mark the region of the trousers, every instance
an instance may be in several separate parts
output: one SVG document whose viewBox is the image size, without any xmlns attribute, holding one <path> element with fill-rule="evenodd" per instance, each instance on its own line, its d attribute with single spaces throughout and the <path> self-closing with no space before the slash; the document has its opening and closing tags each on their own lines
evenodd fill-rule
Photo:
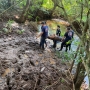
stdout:
<svg viewBox="0 0 90 90">
<path fill-rule="evenodd" d="M 62 50 L 64 46 L 65 44 L 66 46 L 66 42 L 68 42 L 70 40 L 72 40 L 67 38 L 61 43 L 61 49 L 59 50 Z"/>
<path fill-rule="evenodd" d="M 45 47 L 44 49 L 44 43 L 46 43 L 46 38 L 45 37 L 41 37 L 40 42 L 40 49 L 41 47 L 44 51 Z"/>
</svg>

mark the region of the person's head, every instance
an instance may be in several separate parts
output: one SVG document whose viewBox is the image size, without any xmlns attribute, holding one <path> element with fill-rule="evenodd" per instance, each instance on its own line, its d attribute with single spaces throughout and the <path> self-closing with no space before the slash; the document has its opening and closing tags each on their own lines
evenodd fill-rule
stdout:
<svg viewBox="0 0 90 90">
<path fill-rule="evenodd" d="M 67 31 L 70 31 L 70 27 L 67 27 Z"/>
<path fill-rule="evenodd" d="M 44 21 L 42 21 L 41 24 L 44 25 L 47 23 Z"/>
<path fill-rule="evenodd" d="M 60 29 L 60 25 L 57 25 L 57 28 Z"/>
<path fill-rule="evenodd" d="M 68 25 L 67 28 L 70 27 L 68 28 L 72 29 L 72 26 L 70 25 Z"/>
</svg>

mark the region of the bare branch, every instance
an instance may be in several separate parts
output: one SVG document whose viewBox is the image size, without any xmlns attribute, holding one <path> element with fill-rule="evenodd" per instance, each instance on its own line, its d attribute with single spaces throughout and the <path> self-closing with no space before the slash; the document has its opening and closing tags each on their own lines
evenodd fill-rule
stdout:
<svg viewBox="0 0 90 90">
<path fill-rule="evenodd" d="M 82 17 L 83 17 L 83 1 L 81 5 L 81 19 L 80 19 L 80 22 L 82 22 Z M 82 1 L 82 0 L 81 0 Z"/>
<path fill-rule="evenodd" d="M 60 83 L 61 76 L 57 81 L 52 84 L 53 85 L 46 86 L 44 90 L 45 90 L 53 86 L 54 85 L 56 85 L 59 81 Z"/>
<path fill-rule="evenodd" d="M 77 56 L 79 50 L 80 44 L 77 48 L 74 58 L 73 63 L 72 61 L 71 68 L 68 70 L 71 72 L 74 64 L 75 62 L 75 60 Z"/>
</svg>

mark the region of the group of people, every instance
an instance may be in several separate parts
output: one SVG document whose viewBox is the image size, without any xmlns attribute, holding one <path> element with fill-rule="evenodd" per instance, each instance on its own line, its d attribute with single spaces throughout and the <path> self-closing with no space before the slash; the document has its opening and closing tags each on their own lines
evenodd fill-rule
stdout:
<svg viewBox="0 0 90 90">
<path fill-rule="evenodd" d="M 41 47 L 44 51 L 45 48 L 44 45 L 45 43 L 47 47 L 46 39 L 48 38 L 48 26 L 47 26 L 45 21 L 44 21 L 42 22 L 41 23 L 41 32 L 37 37 L 37 38 L 41 36 L 40 43 L 40 49 Z M 62 44 L 61 42 L 61 48 L 59 50 L 60 52 L 63 48 L 65 44 L 66 45 L 67 42 L 71 40 L 72 40 L 74 33 L 71 27 L 72 26 L 67 26 L 67 30 L 64 35 L 64 36 L 61 40 Z M 61 34 L 60 25 L 57 25 L 56 34 L 53 35 L 56 37 L 60 37 Z M 53 48 L 56 48 L 57 42 L 59 40 L 55 40 L 54 38 L 53 43 Z"/>
</svg>

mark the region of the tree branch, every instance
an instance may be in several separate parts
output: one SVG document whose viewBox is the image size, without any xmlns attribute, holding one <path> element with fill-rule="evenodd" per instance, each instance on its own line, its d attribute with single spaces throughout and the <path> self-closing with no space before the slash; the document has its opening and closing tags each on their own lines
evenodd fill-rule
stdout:
<svg viewBox="0 0 90 90">
<path fill-rule="evenodd" d="M 83 17 L 83 1 L 81 5 L 81 18 L 80 21 L 82 23 L 82 17 Z M 81 0 L 82 1 L 82 0 Z"/>
</svg>

